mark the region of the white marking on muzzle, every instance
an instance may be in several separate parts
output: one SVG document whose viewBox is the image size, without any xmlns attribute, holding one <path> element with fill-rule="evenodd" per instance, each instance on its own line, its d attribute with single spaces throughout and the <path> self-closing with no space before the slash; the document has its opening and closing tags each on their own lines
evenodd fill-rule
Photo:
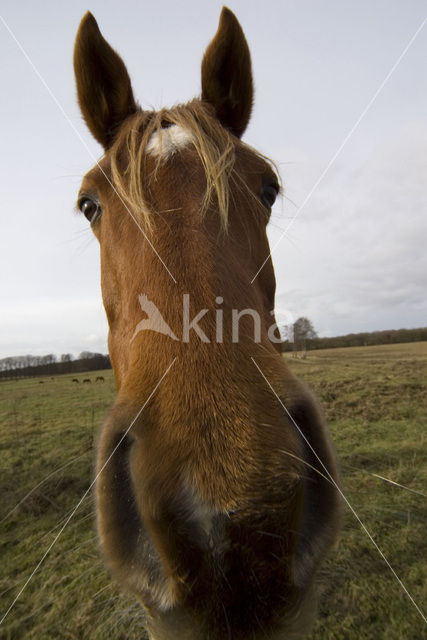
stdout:
<svg viewBox="0 0 427 640">
<path fill-rule="evenodd" d="M 172 126 L 155 131 L 151 136 L 146 147 L 147 153 L 164 159 L 165 160 L 181 149 L 182 149 L 192 143 L 193 139 L 192 134 L 177 125 L 172 125 Z"/>
</svg>

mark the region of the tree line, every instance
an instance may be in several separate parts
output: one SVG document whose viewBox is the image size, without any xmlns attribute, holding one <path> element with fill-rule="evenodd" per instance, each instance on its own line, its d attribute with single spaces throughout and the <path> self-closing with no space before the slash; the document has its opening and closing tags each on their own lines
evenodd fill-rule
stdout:
<svg viewBox="0 0 427 640">
<path fill-rule="evenodd" d="M 110 356 L 99 353 L 95 353 L 87 351 L 82 351 L 76 359 L 72 354 L 62 354 L 59 358 L 54 354 L 49 354 L 42 356 L 36 356 L 30 355 L 6 357 L 0 360 L 0 379 L 12 379 L 69 373 L 77 374 L 83 372 L 111 368 Z"/>
<path fill-rule="evenodd" d="M 427 341 L 427 327 L 412 329 L 387 330 L 368 332 L 352 333 L 341 336 L 331 337 L 318 337 L 310 320 L 304 317 L 297 320 L 294 324 L 286 327 L 286 333 L 287 339 L 282 342 L 282 349 L 284 352 L 295 351 L 301 351 L 332 348 L 339 348 L 355 346 L 367 346 Z"/>
<path fill-rule="evenodd" d="M 412 329 L 387 330 L 370 332 L 354 333 L 333 337 L 318 337 L 311 321 L 305 317 L 300 317 L 292 324 L 282 328 L 282 333 L 287 336 L 282 343 L 282 351 L 287 352 L 293 352 L 331 348 L 358 346 L 365 346 L 427 341 L 427 327 Z M 76 374 L 82 372 L 105 369 L 111 369 L 110 356 L 83 350 L 76 359 L 72 354 L 63 354 L 58 357 L 54 354 L 39 356 L 29 355 L 8 357 L 0 359 L 0 379 L 11 379 L 68 373 Z"/>
</svg>

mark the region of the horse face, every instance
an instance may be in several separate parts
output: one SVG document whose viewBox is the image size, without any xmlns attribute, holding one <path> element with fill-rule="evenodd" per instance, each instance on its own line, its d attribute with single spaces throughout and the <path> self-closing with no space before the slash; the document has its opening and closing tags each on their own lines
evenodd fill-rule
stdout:
<svg viewBox="0 0 427 640">
<path fill-rule="evenodd" d="M 266 259 L 265 265 L 252 287 L 256 295 L 251 305 L 258 310 L 268 326 L 273 324 L 275 281 L 266 232 L 272 204 L 279 190 L 278 179 L 271 165 L 261 156 L 239 140 L 249 121 L 253 98 L 250 53 L 241 27 L 232 13 L 224 8 L 217 33 L 205 53 L 202 64 L 202 98 L 183 106 L 155 114 L 141 111 L 135 101 L 129 77 L 123 61 L 103 38 L 92 15 L 88 13 L 82 20 L 76 40 L 74 59 L 79 102 L 85 120 L 94 137 L 104 146 L 105 156 L 84 178 L 78 200 L 78 208 L 86 215 L 101 246 L 101 280 L 103 299 L 109 323 L 109 349 L 117 381 L 120 388 L 139 356 L 132 338 L 141 316 L 140 297 L 142 293 L 159 308 L 163 318 L 179 335 L 181 318 L 176 317 L 174 310 L 183 306 L 178 300 L 162 300 L 159 291 L 170 287 L 163 281 L 180 279 L 178 291 L 193 291 L 195 274 L 183 276 L 183 272 L 208 261 L 213 272 L 224 272 L 222 280 L 229 280 L 226 270 L 232 268 L 245 278 L 244 289 Z M 246 307 L 249 303 L 235 295 L 234 304 Z M 214 296 L 224 296 L 220 285 Z M 182 264 L 187 256 L 187 269 Z M 217 256 L 208 258 L 214 250 Z"/>
</svg>

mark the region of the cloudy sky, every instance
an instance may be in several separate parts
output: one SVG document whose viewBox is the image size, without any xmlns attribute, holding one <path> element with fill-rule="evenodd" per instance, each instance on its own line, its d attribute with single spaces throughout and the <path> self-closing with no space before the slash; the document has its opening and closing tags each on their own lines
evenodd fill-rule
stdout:
<svg viewBox="0 0 427 640">
<path fill-rule="evenodd" d="M 427 16 L 427 1 L 265 0 L 231 0 L 228 5 L 240 19 L 251 49 L 256 88 L 256 100 L 252 120 L 244 139 L 278 162 L 287 194 L 275 207 L 269 230 L 277 278 L 277 306 L 280 318 L 288 321 L 304 314 L 311 318 L 320 335 L 427 325 L 426 275 L 427 271 L 427 24 L 421 29 L 373 102 L 374 96 Z M 0 357 L 29 353 L 106 351 L 107 328 L 99 288 L 99 250 L 84 218 L 72 213 L 81 178 L 103 152 L 85 128 L 76 104 L 72 62 L 73 41 L 81 17 L 88 8 L 93 12 L 104 35 L 126 61 L 137 97 L 144 108 L 158 107 L 189 99 L 200 92 L 200 60 L 216 29 L 222 2 L 211 0 L 93 2 L 2 1 L 0 29 L 1 80 L 0 163 L 2 233 L 0 237 L 1 284 Z M 38 71 L 39 78 L 20 46 Z"/>
</svg>

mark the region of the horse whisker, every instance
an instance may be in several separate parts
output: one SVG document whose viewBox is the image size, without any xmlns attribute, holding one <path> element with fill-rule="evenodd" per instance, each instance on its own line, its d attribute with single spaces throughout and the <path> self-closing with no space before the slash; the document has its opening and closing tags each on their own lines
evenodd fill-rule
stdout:
<svg viewBox="0 0 427 640">
<path fill-rule="evenodd" d="M 425 498 L 427 498 L 427 494 L 424 493 L 418 490 L 413 489 L 407 486 L 390 479 L 375 473 L 369 472 L 363 469 L 362 471 L 382 480 L 386 482 L 399 487 L 413 493 L 421 496 Z"/>
</svg>

